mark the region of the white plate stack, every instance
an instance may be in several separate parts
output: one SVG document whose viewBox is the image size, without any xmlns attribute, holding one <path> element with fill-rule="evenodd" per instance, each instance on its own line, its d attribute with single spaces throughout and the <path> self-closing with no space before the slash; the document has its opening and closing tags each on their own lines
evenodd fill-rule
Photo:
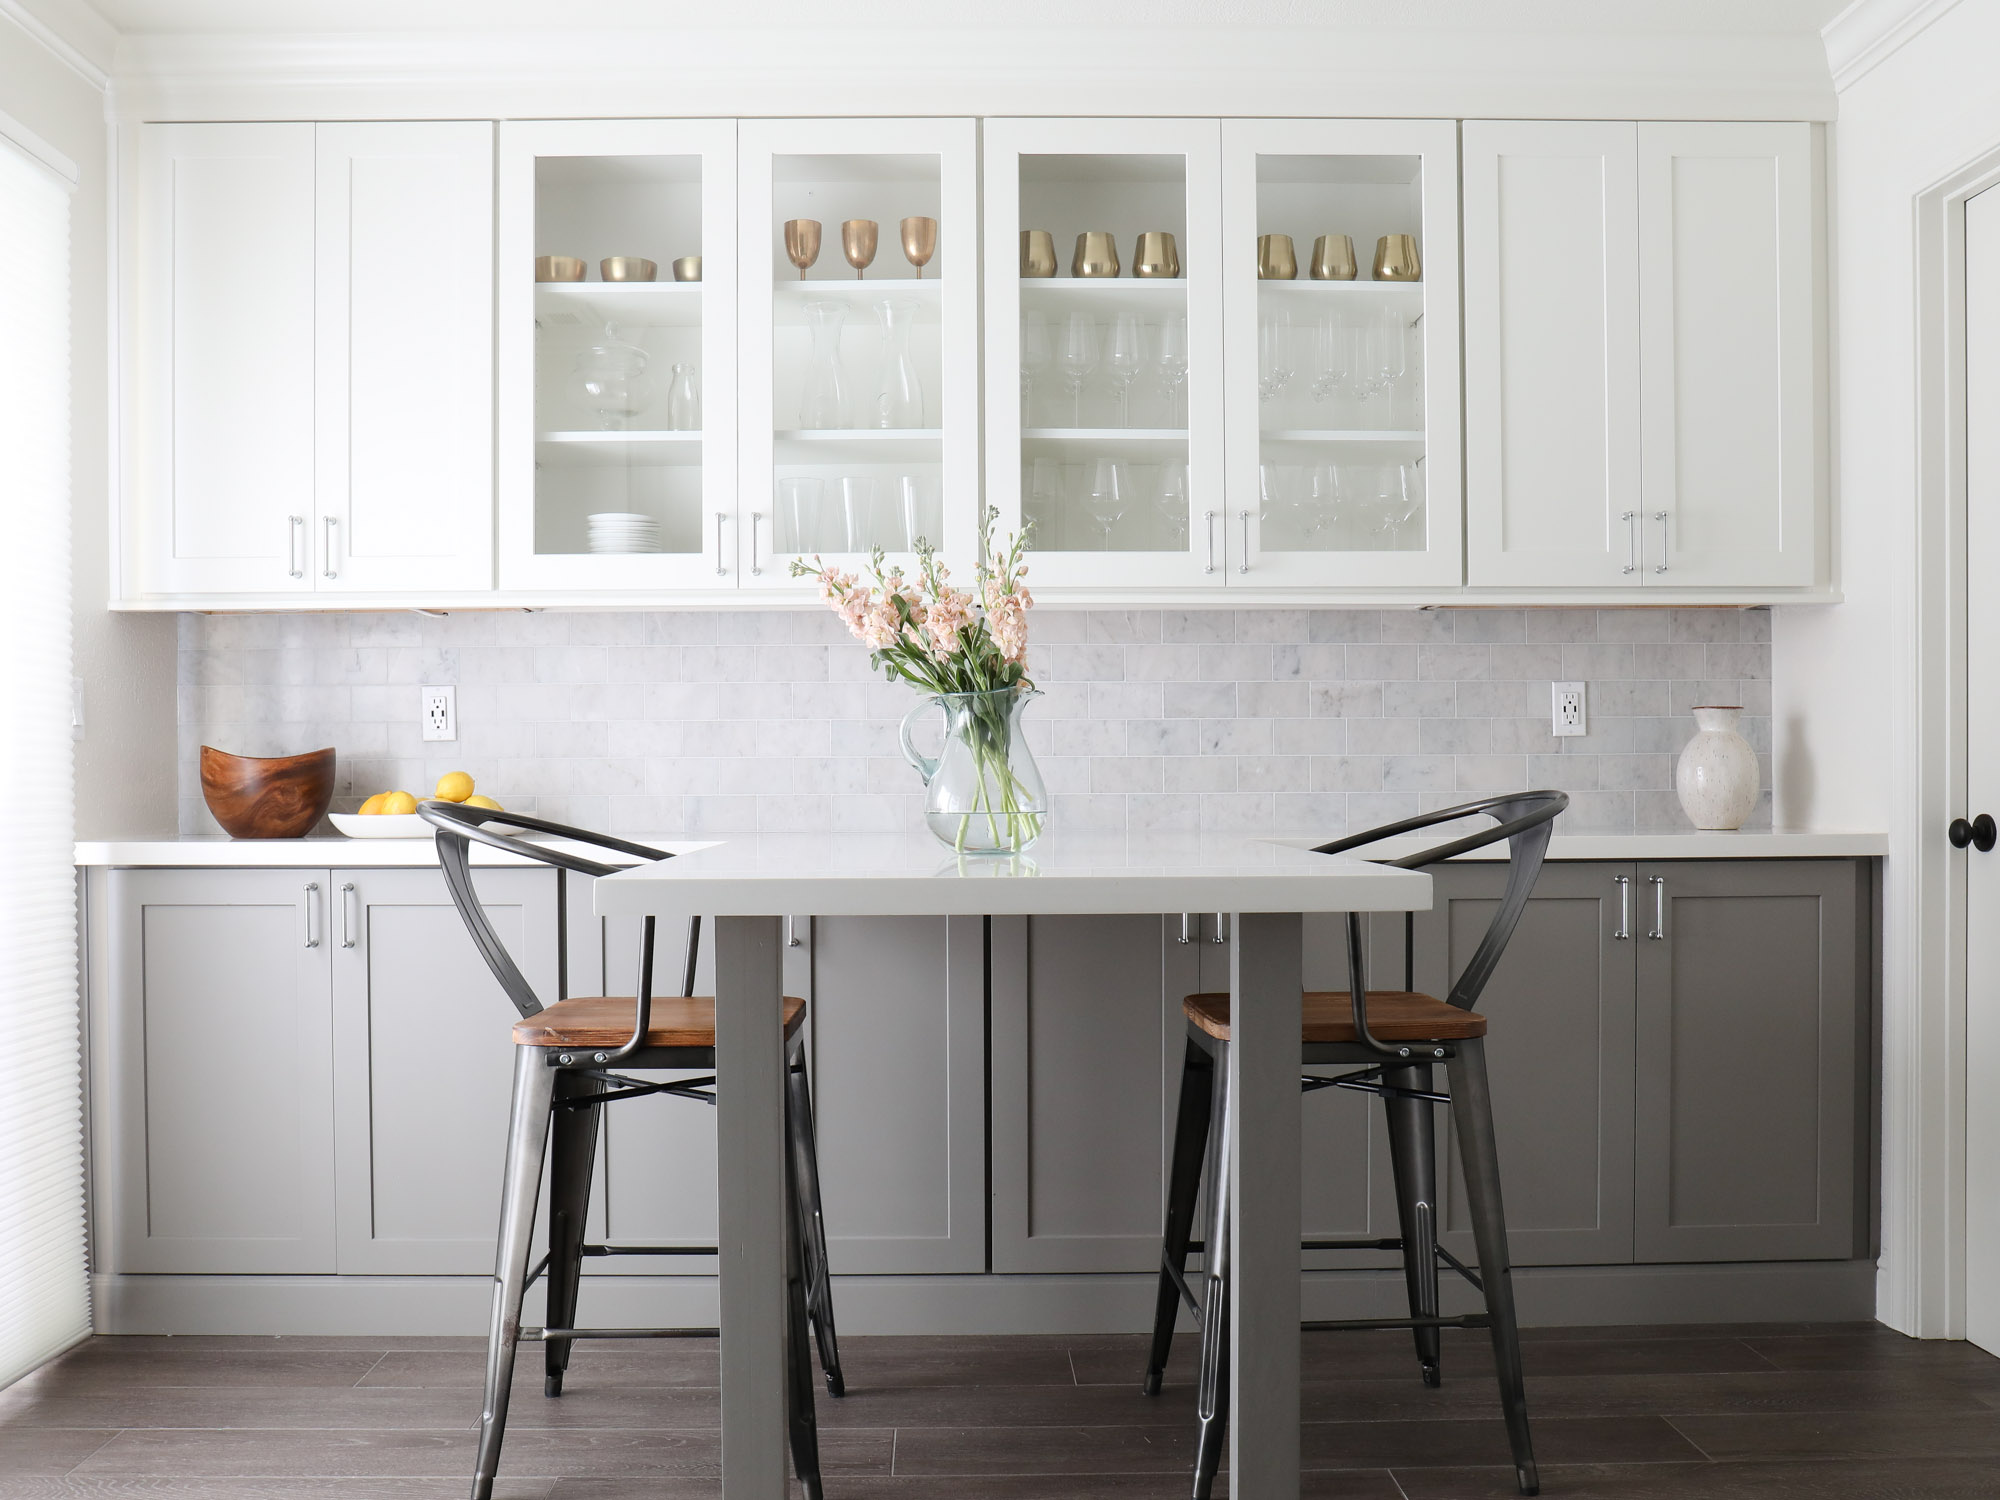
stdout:
<svg viewBox="0 0 2000 1500">
<path fill-rule="evenodd" d="M 662 550 L 659 522 L 652 517 L 638 513 L 597 513 L 588 516 L 588 551 L 594 554 L 658 553 Z"/>
</svg>

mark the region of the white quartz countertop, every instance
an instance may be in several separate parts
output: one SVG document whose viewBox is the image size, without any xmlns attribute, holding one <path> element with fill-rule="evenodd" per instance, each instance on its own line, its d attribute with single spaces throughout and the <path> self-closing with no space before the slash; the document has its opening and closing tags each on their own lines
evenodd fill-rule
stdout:
<svg viewBox="0 0 2000 1500">
<path fill-rule="evenodd" d="M 437 863 L 431 839 L 352 839 L 330 836 L 291 840 L 232 840 L 222 837 L 84 841 L 75 846 L 75 863 L 85 867 L 348 868 L 424 867 Z M 1780 831 L 1702 832 L 1684 829 L 1629 833 L 1557 833 L 1551 843 L 1550 859 L 1611 861 L 1738 858 L 1833 858 L 1882 857 L 1889 851 L 1885 833 L 1841 831 Z M 716 841 L 683 836 L 637 836 L 633 839 L 678 855 L 703 848 Z M 1364 852 L 1374 858 L 1394 858 L 1416 851 L 1431 841 L 1417 838 L 1373 844 Z M 473 845 L 474 864 L 505 865 L 526 863 L 515 856 Z M 622 863 L 620 856 L 577 844 L 574 851 L 606 863 Z M 848 848 L 852 840 L 879 836 L 808 836 Z M 1472 855 L 1470 859 L 1504 859 L 1502 844 Z M 1291 844 L 1303 843 L 1288 833 L 1276 836 Z M 743 836 L 720 835 L 716 838 L 740 842 Z M 943 846 L 931 845 L 944 858 Z"/>
</svg>

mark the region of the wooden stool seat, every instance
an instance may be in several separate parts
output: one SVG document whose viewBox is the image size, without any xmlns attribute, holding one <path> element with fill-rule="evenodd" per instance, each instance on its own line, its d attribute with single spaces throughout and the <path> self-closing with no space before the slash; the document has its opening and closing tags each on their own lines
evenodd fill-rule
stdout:
<svg viewBox="0 0 2000 1500">
<path fill-rule="evenodd" d="M 517 1046 L 612 1048 L 620 1047 L 632 1036 L 635 1000 L 631 997 L 570 997 L 514 1024 L 513 1039 Z M 715 1044 L 715 1002 L 713 997 L 656 996 L 652 1001 L 646 1046 L 665 1048 L 713 1048 Z M 784 997 L 784 1033 L 789 1040 L 803 1023 L 806 1007 L 802 999 Z"/>
<path fill-rule="evenodd" d="M 1387 1043 L 1461 1040 L 1485 1036 L 1486 1018 L 1422 993 L 1402 991 L 1368 991 L 1365 999 L 1368 1027 L 1378 1040 Z M 1303 996 L 1302 1043 L 1354 1043 L 1359 1040 L 1353 1023 L 1351 994 L 1340 992 L 1306 992 Z M 1226 1042 L 1230 1039 L 1231 996 L 1227 993 L 1203 993 L 1187 997 L 1183 1006 L 1188 1019 L 1216 1040 Z"/>
</svg>

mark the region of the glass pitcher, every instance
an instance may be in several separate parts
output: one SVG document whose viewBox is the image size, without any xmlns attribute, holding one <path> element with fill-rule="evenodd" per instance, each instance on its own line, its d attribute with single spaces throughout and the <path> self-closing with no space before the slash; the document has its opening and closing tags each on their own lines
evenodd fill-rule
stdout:
<svg viewBox="0 0 2000 1500">
<path fill-rule="evenodd" d="M 874 412 L 874 425 L 881 429 L 921 429 L 925 427 L 925 401 L 922 383 L 910 350 L 911 325 L 918 307 L 913 299 L 890 298 L 876 304 L 875 310 L 880 321 L 881 363 Z"/>
<path fill-rule="evenodd" d="M 904 754 L 925 779 L 924 818 L 934 836 L 958 853 L 1017 853 L 1031 847 L 1047 825 L 1047 791 L 1020 728 L 1020 712 L 1039 692 L 1017 687 L 982 692 L 930 695 L 905 715 L 899 731 Z M 921 755 L 911 741 L 914 721 L 935 704 L 946 712 L 943 746 L 935 760 Z"/>
</svg>

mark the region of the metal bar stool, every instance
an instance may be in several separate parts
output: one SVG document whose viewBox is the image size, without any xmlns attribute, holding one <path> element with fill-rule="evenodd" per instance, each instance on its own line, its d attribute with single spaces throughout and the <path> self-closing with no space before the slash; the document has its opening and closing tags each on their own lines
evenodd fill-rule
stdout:
<svg viewBox="0 0 2000 1500">
<path fill-rule="evenodd" d="M 1565 793 L 1542 791 L 1492 797 L 1411 818 L 1317 847 L 1331 855 L 1478 814 L 1492 816 L 1498 825 L 1385 864 L 1413 870 L 1506 840 L 1510 866 L 1504 896 L 1478 948 L 1444 1000 L 1414 992 L 1413 917 L 1406 919 L 1405 986 L 1399 991 L 1368 990 L 1360 916 L 1347 915 L 1350 992 L 1308 992 L 1303 996 L 1302 1065 L 1364 1065 L 1337 1078 L 1302 1076 L 1303 1092 L 1338 1087 L 1376 1094 L 1385 1102 L 1401 1233 L 1397 1239 L 1303 1241 L 1302 1250 L 1400 1250 L 1410 1309 L 1409 1318 L 1305 1321 L 1303 1330 L 1412 1329 L 1425 1385 L 1441 1384 L 1441 1329 L 1486 1327 L 1491 1333 L 1503 1406 L 1521 1494 L 1539 1493 L 1527 1412 L 1483 1039 L 1488 1021 L 1473 1011 L 1516 927 L 1541 870 L 1555 819 L 1569 803 Z M 1195 1500 L 1208 1500 L 1224 1447 L 1228 1402 L 1232 1102 L 1228 1082 L 1230 995 L 1187 996 L 1188 1040 L 1171 1160 L 1161 1269 L 1145 1392 L 1158 1394 L 1180 1303 L 1185 1303 L 1201 1325 Z M 1478 1257 L 1476 1272 L 1437 1244 L 1434 1104 L 1452 1105 Z M 1438 1287 L 1441 1261 L 1483 1294 L 1485 1313 L 1441 1317 Z M 1212 1222 L 1205 1242 L 1191 1238 L 1197 1198 L 1205 1179 Z M 1204 1252 L 1203 1295 L 1197 1297 L 1185 1274 L 1190 1251 Z M 1433 1066 L 1447 1070 L 1449 1095 L 1434 1090 Z"/>
<path fill-rule="evenodd" d="M 469 866 L 473 840 L 556 868 L 606 876 L 618 867 L 488 829 L 487 822 L 537 831 L 654 862 L 673 857 L 666 851 L 520 814 L 429 800 L 418 811 L 435 829 L 440 862 L 450 894 L 478 949 L 522 1017 L 512 1030 L 517 1052 L 485 1390 L 472 1498 L 490 1498 L 503 1441 L 517 1342 L 527 1338 L 544 1344 L 545 1396 L 559 1396 L 575 1339 L 716 1337 L 717 1328 L 602 1329 L 575 1326 L 584 1259 L 614 1255 L 715 1255 L 715 1247 L 609 1246 L 586 1244 L 585 1224 L 600 1112 L 609 1104 L 659 1093 L 714 1104 L 714 1076 L 661 1083 L 622 1075 L 612 1069 L 713 1069 L 715 1000 L 693 995 L 701 918 L 690 918 L 681 997 L 655 999 L 651 993 L 656 923 L 643 921 L 635 998 L 568 997 L 544 1007 L 508 954 L 478 902 Z M 783 1001 L 788 1075 L 785 1114 L 787 1153 L 788 1402 L 793 1467 L 810 1500 L 819 1500 L 821 1489 L 808 1327 L 813 1332 L 829 1392 L 844 1395 L 833 1313 L 809 1086 L 803 1052 L 804 1001 L 788 997 Z M 548 1248 L 531 1269 L 532 1238 L 545 1151 L 550 1179 Z M 522 1328 L 521 1306 L 528 1287 L 547 1274 L 547 1327 Z"/>
</svg>

